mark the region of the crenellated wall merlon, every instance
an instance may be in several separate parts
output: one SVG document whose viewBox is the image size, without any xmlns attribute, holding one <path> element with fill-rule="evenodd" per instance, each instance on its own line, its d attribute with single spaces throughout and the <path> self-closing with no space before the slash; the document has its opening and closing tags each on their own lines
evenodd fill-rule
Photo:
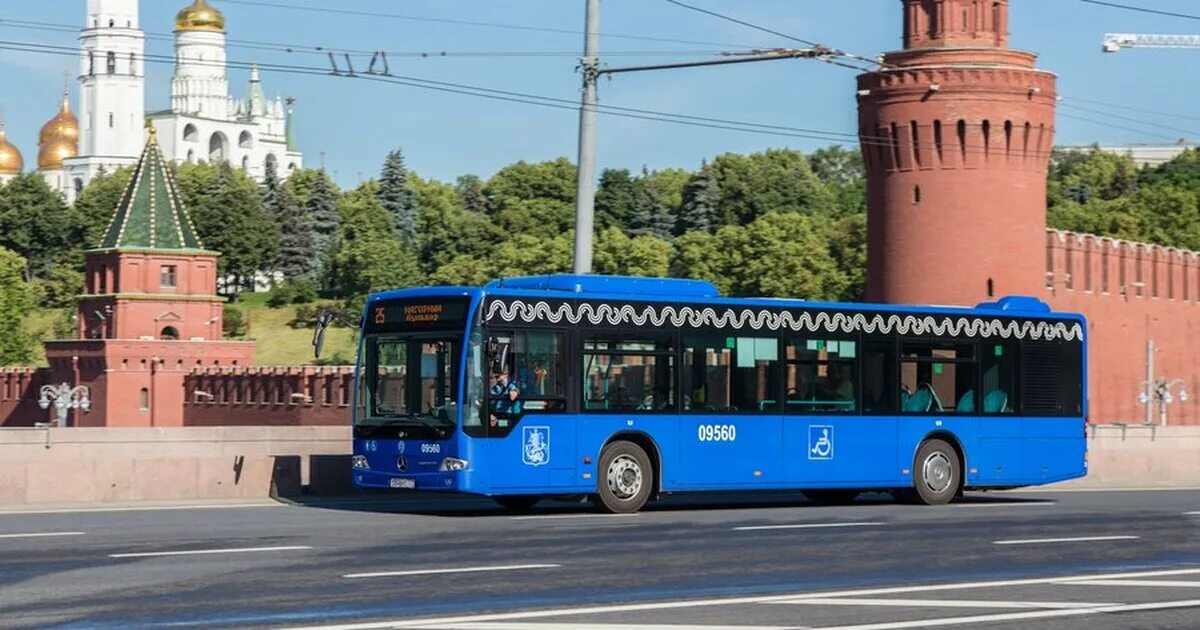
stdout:
<svg viewBox="0 0 1200 630">
<path fill-rule="evenodd" d="M 1121 295 L 1128 298 L 1165 299 L 1196 303 L 1200 302 L 1200 252 L 1190 250 L 1096 235 L 1051 229 L 1047 229 L 1046 288 L 1052 290 L 1078 291 Z"/>
</svg>

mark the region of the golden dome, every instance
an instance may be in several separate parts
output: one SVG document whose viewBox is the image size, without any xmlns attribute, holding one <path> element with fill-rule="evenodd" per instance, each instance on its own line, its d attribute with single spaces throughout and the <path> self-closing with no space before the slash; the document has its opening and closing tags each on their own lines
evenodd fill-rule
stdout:
<svg viewBox="0 0 1200 630">
<path fill-rule="evenodd" d="M 175 25 L 176 31 L 201 31 L 224 32 L 225 18 L 219 11 L 207 4 L 206 0 L 194 0 L 193 4 L 180 11 L 177 15 Z"/>
<path fill-rule="evenodd" d="M 18 148 L 9 142 L 6 137 L 6 133 L 3 128 L 0 128 L 0 175 L 12 175 L 19 174 L 23 169 L 23 158 Z"/>
<path fill-rule="evenodd" d="M 38 156 L 38 166 L 40 170 L 57 170 L 62 168 L 63 162 L 66 158 L 76 157 L 78 151 L 76 143 L 63 139 L 57 139 L 41 145 Z"/>
<path fill-rule="evenodd" d="M 77 145 L 80 136 L 78 119 L 70 111 L 69 94 L 64 93 L 59 113 L 42 127 L 39 134 L 39 146 L 55 140 L 65 140 Z"/>
</svg>

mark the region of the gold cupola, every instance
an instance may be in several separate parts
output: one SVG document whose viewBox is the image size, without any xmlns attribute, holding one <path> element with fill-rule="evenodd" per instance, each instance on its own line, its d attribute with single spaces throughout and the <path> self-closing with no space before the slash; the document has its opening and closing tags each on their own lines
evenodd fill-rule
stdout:
<svg viewBox="0 0 1200 630">
<path fill-rule="evenodd" d="M 53 140 L 66 140 L 77 145 L 80 133 L 78 120 L 70 110 L 69 93 L 64 92 L 59 112 L 41 128 L 39 135 L 39 146 Z"/>
<path fill-rule="evenodd" d="M 7 140 L 5 128 L 0 122 L 0 176 L 15 175 L 20 174 L 23 169 L 23 159 L 22 155 L 17 147 Z"/>
<path fill-rule="evenodd" d="M 225 18 L 219 11 L 208 5 L 207 0 L 194 0 L 192 4 L 179 12 L 176 17 L 175 28 L 176 32 L 185 31 L 197 31 L 224 32 L 225 24 Z"/>
<path fill-rule="evenodd" d="M 78 156 L 79 126 L 78 121 L 70 110 L 69 93 L 64 93 L 59 113 L 41 128 L 39 139 L 38 167 L 42 170 L 56 170 L 62 168 L 63 159 Z"/>
</svg>

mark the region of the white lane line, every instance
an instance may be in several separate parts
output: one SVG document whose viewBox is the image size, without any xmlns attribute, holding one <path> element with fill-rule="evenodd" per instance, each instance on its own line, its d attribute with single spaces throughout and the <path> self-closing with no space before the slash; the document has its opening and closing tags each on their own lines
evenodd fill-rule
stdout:
<svg viewBox="0 0 1200 630">
<path fill-rule="evenodd" d="M 1052 577 L 918 585 L 807 593 L 773 596 L 753 596 L 567 608 L 424 619 L 420 620 L 403 619 L 375 622 L 295 627 L 291 630 L 384 630 L 392 628 L 420 628 L 447 624 L 498 621 L 528 620 L 552 617 L 670 610 L 704 607 L 771 603 L 775 601 L 901 594 L 911 593 L 1067 583 L 1084 580 L 1129 579 L 1190 575 L 1200 574 L 1200 568 L 1191 568 L 1103 574 L 1072 575 Z"/>
<path fill-rule="evenodd" d="M 113 507 L 88 507 L 38 510 L 0 510 L 0 515 L 11 516 L 32 515 L 124 512 L 153 511 L 203 510 L 284 507 L 285 504 L 273 502 L 267 503 L 221 504 L 206 504 L 171 506 L 135 506 Z"/>
<path fill-rule="evenodd" d="M 1191 511 L 1187 512 L 1184 512 L 1183 515 L 1188 516 L 1200 516 L 1200 511 Z"/>
<path fill-rule="evenodd" d="M 791 625 L 704 625 L 680 624 L 639 624 L 617 623 L 600 624 L 556 623 L 541 622 L 533 624 L 517 622 L 467 622 L 469 623 L 433 625 L 427 627 L 431 630 L 627 630 L 805 630 L 809 626 Z"/>
<path fill-rule="evenodd" d="M 84 532 L 38 532 L 34 533 L 0 534 L 0 539 L 34 538 L 47 537 L 80 536 L 87 534 Z"/>
<path fill-rule="evenodd" d="M 1085 581 L 1076 581 L 1066 582 L 1066 584 L 1092 586 L 1140 587 L 1185 587 L 1200 588 L 1200 581 L 1166 580 L 1089 580 Z"/>
<path fill-rule="evenodd" d="M 1158 602 L 1140 604 L 1123 604 L 1093 608 L 1005 613 L 947 618 L 940 618 L 909 621 L 826 627 L 821 630 L 900 630 L 912 628 L 921 628 L 1025 620 L 1104 614 L 1200 607 L 1200 600 L 1182 600 L 1178 601 Z"/>
<path fill-rule="evenodd" d="M 1103 541 L 1128 540 L 1133 540 L 1141 538 L 1135 535 L 1115 535 L 1113 536 L 1094 536 L 1062 538 L 1027 539 L 992 541 L 992 544 L 1003 545 L 1040 544 Z"/>
<path fill-rule="evenodd" d="M 232 554 L 308 550 L 314 549 L 309 546 L 276 546 L 274 547 L 236 548 L 168 551 L 108 554 L 110 558 L 132 558 L 201 555 Z"/>
<path fill-rule="evenodd" d="M 819 523 L 795 524 L 733 527 L 732 531 L 756 531 L 769 530 L 802 529 L 841 528 L 875 526 L 882 526 L 887 524 L 882 522 L 848 522 L 846 523 Z"/>
<path fill-rule="evenodd" d="M 840 606 L 926 607 L 931 608 L 976 608 L 985 609 L 989 608 L 1006 609 L 1068 609 L 1104 607 L 1118 605 L 1113 603 L 1019 601 L 969 600 L 901 599 L 871 598 L 811 598 L 768 602 L 770 604 Z"/>
<path fill-rule="evenodd" d="M 1057 505 L 1057 502 L 1049 501 L 1033 501 L 1029 502 L 1008 502 L 986 503 L 953 503 L 948 506 L 955 509 L 982 508 L 1009 508 L 1050 506 Z"/>
<path fill-rule="evenodd" d="M 346 574 L 341 577 L 350 579 L 365 578 L 388 577 L 425 575 L 508 571 L 560 568 L 560 564 L 527 564 L 523 565 L 491 566 L 416 570 Z"/>
<path fill-rule="evenodd" d="M 513 520 L 538 520 L 561 519 L 594 518 L 625 518 L 638 516 L 638 513 L 622 514 L 576 514 L 557 514 L 535 515 L 526 515 L 509 517 Z"/>
</svg>

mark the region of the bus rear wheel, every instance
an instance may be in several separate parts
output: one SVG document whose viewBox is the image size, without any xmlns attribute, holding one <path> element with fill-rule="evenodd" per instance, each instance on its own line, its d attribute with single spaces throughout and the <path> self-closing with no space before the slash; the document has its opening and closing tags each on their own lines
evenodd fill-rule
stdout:
<svg viewBox="0 0 1200 630">
<path fill-rule="evenodd" d="M 541 496 L 529 495 L 503 495 L 499 496 L 491 496 L 492 500 L 500 506 L 506 509 L 520 511 L 530 510 L 541 500 Z"/>
<path fill-rule="evenodd" d="M 958 494 L 962 481 L 962 469 L 957 452 L 951 445 L 941 439 L 931 439 L 922 443 L 918 450 L 914 461 L 913 492 L 918 501 L 927 505 L 942 505 L 948 503 Z"/>
<path fill-rule="evenodd" d="M 599 508 L 610 513 L 633 513 L 639 511 L 647 502 L 651 494 L 655 472 L 649 457 L 641 447 L 629 441 L 614 441 L 603 449 L 599 462 L 597 485 L 597 493 L 592 502 Z"/>
</svg>

